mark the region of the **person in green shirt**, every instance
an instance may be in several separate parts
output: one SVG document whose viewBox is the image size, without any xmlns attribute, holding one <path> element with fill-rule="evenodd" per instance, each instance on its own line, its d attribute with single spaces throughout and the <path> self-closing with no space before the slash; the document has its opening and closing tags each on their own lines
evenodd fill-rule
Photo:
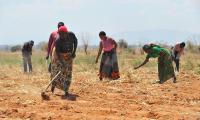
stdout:
<svg viewBox="0 0 200 120">
<path fill-rule="evenodd" d="M 160 79 L 159 83 L 162 84 L 166 81 L 172 78 L 173 78 L 173 82 L 176 83 L 176 77 L 174 71 L 173 65 L 172 64 L 172 60 L 170 52 L 166 49 L 159 46 L 157 45 L 151 44 L 149 45 L 144 45 L 143 48 L 144 52 L 148 54 L 147 55 L 146 58 L 142 64 L 134 68 L 135 69 L 137 69 L 141 67 L 147 63 L 148 63 L 150 58 L 158 58 L 158 71 L 159 81 Z"/>
</svg>

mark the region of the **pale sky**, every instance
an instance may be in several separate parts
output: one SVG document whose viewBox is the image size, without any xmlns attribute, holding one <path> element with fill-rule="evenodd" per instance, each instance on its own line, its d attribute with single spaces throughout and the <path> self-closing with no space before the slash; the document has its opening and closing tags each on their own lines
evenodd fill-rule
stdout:
<svg viewBox="0 0 200 120">
<path fill-rule="evenodd" d="M 57 29 L 57 22 L 62 21 L 65 23 L 69 30 L 74 32 L 79 37 L 81 32 L 86 32 L 90 34 L 91 38 L 91 44 L 97 44 L 99 41 L 98 35 L 99 31 L 104 30 L 107 34 L 111 36 L 120 32 L 133 31 L 156 30 L 162 29 L 166 30 L 170 30 L 185 31 L 195 33 L 200 33 L 200 0 L 0 0 L 0 44 L 21 44 L 26 41 L 31 40 L 36 41 L 36 44 L 41 41 L 47 41 L 51 32 Z M 128 42 L 132 43 L 130 40 Z"/>
</svg>

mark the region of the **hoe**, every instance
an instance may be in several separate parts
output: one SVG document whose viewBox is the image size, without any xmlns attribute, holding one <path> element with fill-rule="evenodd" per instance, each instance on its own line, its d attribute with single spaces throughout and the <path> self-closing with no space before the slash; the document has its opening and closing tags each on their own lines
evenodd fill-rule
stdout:
<svg viewBox="0 0 200 120">
<path fill-rule="evenodd" d="M 48 95 L 45 94 L 46 91 L 47 93 L 47 91 L 50 86 L 56 79 L 61 73 L 61 71 L 59 71 L 56 75 L 49 83 L 45 90 L 42 92 L 41 91 L 41 96 L 43 100 L 49 100 L 50 99 Z"/>
</svg>

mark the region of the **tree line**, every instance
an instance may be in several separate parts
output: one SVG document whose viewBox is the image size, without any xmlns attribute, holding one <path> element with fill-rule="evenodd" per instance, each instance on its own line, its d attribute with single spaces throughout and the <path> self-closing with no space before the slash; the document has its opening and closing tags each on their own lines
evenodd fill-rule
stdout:
<svg viewBox="0 0 200 120">
<path fill-rule="evenodd" d="M 133 54 L 135 53 L 136 49 L 137 48 L 140 46 L 134 46 L 134 47 L 130 45 L 128 45 L 127 41 L 124 39 L 119 39 L 117 43 L 118 43 L 118 47 L 121 49 L 129 49 L 129 51 L 131 51 L 130 49 L 132 49 Z M 196 43 L 189 41 L 187 41 L 186 44 L 186 50 L 194 53 L 199 53 L 200 51 L 200 45 L 199 45 Z M 88 54 L 88 48 L 90 47 L 89 36 L 87 34 L 83 34 L 81 38 L 82 42 L 82 46 L 81 46 L 83 49 L 86 55 Z M 41 42 L 35 46 L 34 45 L 34 49 L 40 50 L 42 51 L 46 51 L 47 49 L 47 42 Z M 21 51 L 22 47 L 22 45 L 15 45 L 10 47 L 9 47 L 11 52 L 14 52 Z M 170 48 L 170 46 L 166 44 L 162 44 L 161 46 Z"/>
</svg>

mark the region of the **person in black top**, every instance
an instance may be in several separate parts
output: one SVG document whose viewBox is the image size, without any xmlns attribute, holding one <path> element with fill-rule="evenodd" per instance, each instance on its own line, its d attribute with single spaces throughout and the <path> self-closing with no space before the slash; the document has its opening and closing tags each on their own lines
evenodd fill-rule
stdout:
<svg viewBox="0 0 200 120">
<path fill-rule="evenodd" d="M 23 61 L 24 73 L 28 72 L 32 72 L 32 65 L 31 58 L 32 52 L 32 48 L 34 44 L 34 41 L 31 40 L 31 41 L 24 43 L 23 48 L 22 46 L 22 51 Z"/>
<path fill-rule="evenodd" d="M 71 58 L 75 58 L 76 56 L 77 43 L 77 39 L 74 33 L 70 32 L 65 33 L 63 32 L 58 33 L 60 34 L 60 38 L 57 40 L 55 45 L 56 49 L 56 54 L 58 55 L 58 59 L 61 60 L 62 54 L 68 53 L 68 55 L 69 53 Z"/>
<path fill-rule="evenodd" d="M 53 57 L 52 64 L 51 78 L 53 78 L 57 75 L 60 70 L 61 72 L 61 73 L 52 84 L 51 91 L 54 92 L 55 87 L 60 89 L 64 91 L 65 93 L 65 97 L 68 97 L 69 95 L 68 91 L 71 83 L 72 77 L 72 68 L 73 60 L 76 56 L 76 52 L 78 41 L 77 43 L 77 39 L 74 33 L 70 32 L 69 33 L 67 29 L 65 26 L 61 26 L 58 31 L 59 33 L 59 37 L 56 41 L 55 46 L 55 48 L 53 52 L 53 55 L 55 55 L 58 57 Z"/>
</svg>

